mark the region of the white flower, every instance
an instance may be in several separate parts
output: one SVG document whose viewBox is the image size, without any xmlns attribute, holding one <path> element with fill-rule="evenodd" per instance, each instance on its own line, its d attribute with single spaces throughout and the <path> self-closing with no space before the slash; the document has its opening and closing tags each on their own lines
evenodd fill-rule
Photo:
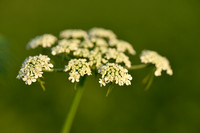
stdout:
<svg viewBox="0 0 200 133">
<path fill-rule="evenodd" d="M 93 29 L 89 30 L 89 36 L 92 37 L 97 37 L 101 38 L 112 39 L 116 38 L 116 36 L 111 30 L 100 28 L 91 28 Z"/>
<path fill-rule="evenodd" d="M 65 30 L 60 33 L 60 37 L 63 38 L 68 38 L 66 39 L 73 38 L 83 38 L 87 39 L 88 37 L 87 31 L 86 33 L 84 30 L 76 29 L 67 29 L 69 30 Z"/>
<path fill-rule="evenodd" d="M 137 53 L 136 52 L 130 43 L 129 43 L 125 41 L 116 39 L 112 39 L 111 41 L 110 39 L 109 45 L 112 46 L 116 46 L 117 50 L 121 52 L 126 52 L 127 51 L 131 54 L 133 55 Z"/>
<path fill-rule="evenodd" d="M 127 56 L 122 52 L 117 51 L 115 48 L 109 48 L 107 52 L 105 57 L 107 57 L 105 58 L 109 60 L 110 59 L 115 59 L 115 62 L 118 63 L 124 63 L 127 67 L 131 67 L 131 63 L 128 56 Z"/>
<path fill-rule="evenodd" d="M 99 83 L 101 87 L 104 86 L 106 86 L 105 80 L 103 79 L 99 79 Z"/>
<path fill-rule="evenodd" d="M 114 63 L 108 63 L 105 65 L 101 66 L 99 70 L 98 71 L 101 75 L 102 76 L 99 81 L 100 85 L 102 86 L 106 86 L 106 84 L 110 83 L 115 82 L 115 84 L 117 84 L 121 86 L 126 85 L 131 85 L 132 76 L 129 73 L 128 75 L 128 70 L 119 65 L 118 65 Z"/>
<path fill-rule="evenodd" d="M 43 48 L 50 47 L 57 41 L 57 38 L 54 36 L 50 34 L 43 34 L 45 35 L 38 36 L 33 39 L 30 41 L 29 42 L 27 45 L 27 48 L 29 48 L 33 49 L 39 46 L 42 46 Z"/>
<path fill-rule="evenodd" d="M 150 63 L 155 64 L 156 67 L 155 76 L 161 76 L 161 72 L 164 70 L 168 73 L 166 74 L 173 75 L 173 71 L 172 71 L 171 67 L 167 58 L 162 56 L 157 53 L 158 52 L 148 50 L 144 50 L 143 52 L 142 50 L 142 53 L 140 57 L 142 63 L 146 63 L 144 64 Z"/>
<path fill-rule="evenodd" d="M 26 84 L 31 85 L 32 82 L 36 82 L 37 80 L 37 78 L 42 77 L 43 72 L 41 71 L 46 70 L 51 70 L 52 67 L 53 69 L 53 64 L 50 63 L 50 58 L 48 56 L 44 55 L 39 54 L 41 55 L 37 56 L 35 56 L 31 57 L 31 56 L 25 59 L 24 63 L 23 63 L 21 68 L 17 77 L 18 79 L 22 79 Z"/>
<path fill-rule="evenodd" d="M 61 53 L 65 53 L 69 54 L 71 52 L 69 51 L 74 51 L 78 49 L 80 42 L 81 41 L 77 39 L 73 39 L 69 40 L 64 39 L 60 41 L 59 41 L 58 45 L 54 47 L 50 50 L 53 50 L 51 51 L 52 55 L 60 54 Z"/>
<path fill-rule="evenodd" d="M 89 66 L 89 62 L 88 64 L 86 59 L 72 59 L 72 61 L 71 59 L 66 67 L 65 65 L 65 70 L 63 71 L 67 72 L 65 71 L 70 71 L 69 76 L 70 74 L 69 81 L 70 79 L 73 83 L 75 82 L 79 82 L 80 76 L 89 75 L 93 74 L 91 72 L 91 70 Z"/>
</svg>

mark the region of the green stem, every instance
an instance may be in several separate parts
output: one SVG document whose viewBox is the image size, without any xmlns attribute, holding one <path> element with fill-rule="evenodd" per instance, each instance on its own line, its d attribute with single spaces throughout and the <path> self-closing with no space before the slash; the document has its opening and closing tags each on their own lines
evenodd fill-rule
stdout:
<svg viewBox="0 0 200 133">
<path fill-rule="evenodd" d="M 153 68 L 148 77 L 149 79 L 147 80 L 149 80 L 145 88 L 145 92 L 146 90 L 147 92 L 152 84 L 154 77 L 155 68 Z"/>
<path fill-rule="evenodd" d="M 64 69 L 62 68 L 53 68 L 55 69 L 47 70 L 42 70 L 45 72 L 64 72 Z"/>
<path fill-rule="evenodd" d="M 84 87 L 83 84 L 78 84 L 73 98 L 71 105 L 66 118 L 65 122 L 63 126 L 62 132 L 60 133 L 70 133 L 70 130 L 75 116 L 77 111 L 78 106 L 82 97 L 84 91 Z"/>
<path fill-rule="evenodd" d="M 148 66 L 147 64 L 140 64 L 138 65 L 134 65 L 129 68 L 126 69 L 131 70 L 142 69 Z"/>
</svg>

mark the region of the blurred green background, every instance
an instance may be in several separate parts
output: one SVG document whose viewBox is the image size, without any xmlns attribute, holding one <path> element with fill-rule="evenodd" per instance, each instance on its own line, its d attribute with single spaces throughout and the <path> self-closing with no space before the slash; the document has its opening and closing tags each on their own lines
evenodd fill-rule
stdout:
<svg viewBox="0 0 200 133">
<path fill-rule="evenodd" d="M 147 71 L 139 70 L 133 72 L 133 79 L 132 86 L 128 87 L 115 87 L 110 96 L 106 97 L 106 88 L 100 88 L 97 79 L 93 77 L 88 78 L 86 82 L 86 89 L 74 122 L 71 133 L 200 133 L 200 127 L 200 63 L 199 59 L 200 55 L 200 0 L 194 0 L 107 0 L 51 0 L 0 0 L 0 105 L 0 133 L 59 133 L 63 123 L 73 95 L 73 86 L 68 80 L 68 75 L 63 73 L 45 73 L 46 89 L 44 93 L 38 83 L 35 83 L 30 86 L 25 85 L 21 80 L 17 80 L 16 77 L 23 61 L 27 56 L 39 54 L 39 50 L 33 50 L 29 51 L 25 49 L 27 42 L 34 37 L 46 33 L 51 33 L 57 36 L 61 30 L 76 28 L 87 30 L 93 27 L 104 27 L 112 30 L 122 39 L 132 43 L 138 54 L 134 58 L 132 62 L 135 64 L 139 63 L 138 57 L 142 49 L 149 49 L 158 51 L 162 55 L 167 56 L 171 63 L 174 73 L 172 77 L 168 76 L 164 73 L 162 77 L 155 78 L 153 84 L 148 92 L 144 92 L 144 87 L 141 82 Z"/>
</svg>

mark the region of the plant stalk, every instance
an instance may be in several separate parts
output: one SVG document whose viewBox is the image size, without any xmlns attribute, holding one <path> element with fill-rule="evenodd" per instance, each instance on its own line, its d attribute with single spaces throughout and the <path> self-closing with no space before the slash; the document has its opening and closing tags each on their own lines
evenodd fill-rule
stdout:
<svg viewBox="0 0 200 133">
<path fill-rule="evenodd" d="M 76 85 L 76 88 L 74 96 L 69 110 L 64 124 L 63 127 L 62 132 L 60 133 L 70 133 L 70 130 L 74 120 L 78 107 L 84 91 L 84 87 L 83 84 L 80 84 Z"/>
<path fill-rule="evenodd" d="M 64 72 L 64 69 L 62 68 L 53 68 L 55 69 L 47 70 L 42 70 L 45 72 Z"/>
<path fill-rule="evenodd" d="M 126 69 L 131 70 L 142 69 L 148 66 L 148 64 L 140 64 L 138 65 L 134 65 L 129 68 Z"/>
</svg>

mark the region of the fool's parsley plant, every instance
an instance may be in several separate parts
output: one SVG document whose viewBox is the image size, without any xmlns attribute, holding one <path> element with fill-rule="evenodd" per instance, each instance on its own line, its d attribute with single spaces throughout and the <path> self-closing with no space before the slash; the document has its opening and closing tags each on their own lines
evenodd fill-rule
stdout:
<svg viewBox="0 0 200 133">
<path fill-rule="evenodd" d="M 147 90 L 151 84 L 154 76 L 161 76 L 162 71 L 166 71 L 167 74 L 172 75 L 173 73 L 169 62 L 167 58 L 160 55 L 156 51 L 146 50 L 142 51 L 140 58 L 142 64 L 133 65 L 132 56 L 136 55 L 136 52 L 132 44 L 126 41 L 119 39 L 113 31 L 101 28 L 93 28 L 88 31 L 86 31 L 79 29 L 71 29 L 65 30 L 61 32 L 59 38 L 51 34 L 46 34 L 38 36 L 29 41 L 27 45 L 27 49 L 35 49 L 41 47 L 46 54 L 49 49 L 49 55 L 44 55 L 42 51 L 39 55 L 34 56 L 30 56 L 26 58 L 21 67 L 17 76 L 18 79 L 22 79 L 25 83 L 25 84 L 30 85 L 35 82 L 38 81 L 43 89 L 45 91 L 44 82 L 40 78 L 44 78 L 43 73 L 46 72 L 60 72 L 67 73 L 68 80 L 74 83 L 75 93 L 64 124 L 62 131 L 62 133 L 69 133 L 79 104 L 84 91 L 84 81 L 87 76 L 94 76 L 98 77 L 98 82 L 102 88 L 104 86 L 108 87 L 108 90 L 106 96 L 108 96 L 112 89 L 114 84 L 121 86 L 128 86 L 132 85 L 132 80 L 136 78 L 136 77 L 133 78 L 129 71 L 150 67 L 151 71 L 143 80 L 145 84 L 145 90 Z M 62 66 L 61 68 L 57 68 L 57 63 Z M 41 49 L 37 50 L 40 51 Z"/>
</svg>

